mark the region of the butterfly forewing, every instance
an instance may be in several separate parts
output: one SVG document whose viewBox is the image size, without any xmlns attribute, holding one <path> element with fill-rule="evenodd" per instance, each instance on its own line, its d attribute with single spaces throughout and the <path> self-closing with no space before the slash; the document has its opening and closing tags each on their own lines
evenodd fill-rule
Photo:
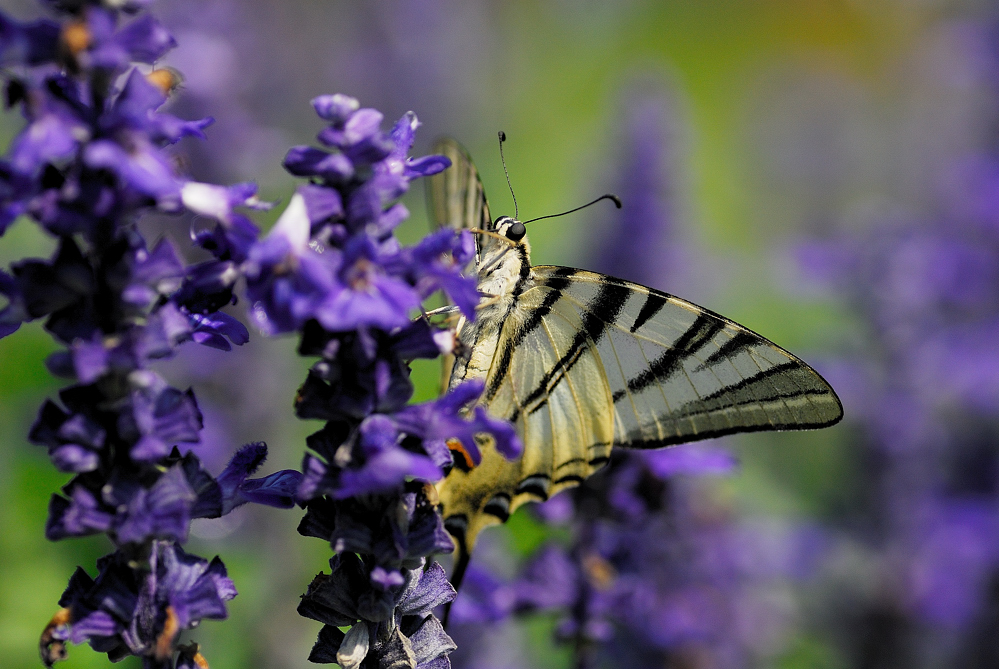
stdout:
<svg viewBox="0 0 999 669">
<path fill-rule="evenodd" d="M 590 272 L 573 269 L 566 286 L 566 268 L 534 267 L 531 272 L 539 287 L 556 282 L 562 302 L 606 326 L 602 329 L 590 329 L 588 340 L 601 364 L 611 391 L 611 406 L 605 407 L 615 413 L 615 445 L 652 448 L 744 431 L 819 428 L 838 422 L 843 412 L 839 401 L 829 385 L 804 362 L 759 335 L 723 317 L 678 298 L 636 284 Z M 618 306 L 613 309 L 603 303 L 610 295 Z"/>
<path fill-rule="evenodd" d="M 456 140 L 449 138 L 441 138 L 435 144 L 432 152 L 446 157 L 452 162 L 451 167 L 430 177 L 427 183 L 428 207 L 435 227 L 457 230 L 478 229 L 491 229 L 491 219 L 481 179 L 467 151 Z M 453 355 L 447 354 L 442 356 L 442 391 L 447 389 L 454 361 Z M 481 247 L 480 239 L 476 235 L 476 265 Z"/>
</svg>

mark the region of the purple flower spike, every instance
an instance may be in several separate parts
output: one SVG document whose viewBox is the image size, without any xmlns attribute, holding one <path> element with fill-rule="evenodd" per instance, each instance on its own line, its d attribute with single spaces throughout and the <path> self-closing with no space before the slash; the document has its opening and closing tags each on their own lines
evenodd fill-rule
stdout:
<svg viewBox="0 0 999 669">
<path fill-rule="evenodd" d="M 308 506 L 299 533 L 328 541 L 336 553 L 330 577 L 318 576 L 303 599 L 299 613 L 325 623 L 310 657 L 315 662 L 336 662 L 347 669 L 364 666 L 445 668 L 454 645 L 430 610 L 455 596 L 438 565 L 421 570 L 428 555 L 452 551 L 454 546 L 430 497 L 437 497 L 432 486 L 453 464 L 452 448 L 468 465 L 480 461 L 476 437 L 491 436 L 499 452 L 512 457 L 523 449 L 513 427 L 472 406 L 482 392 L 482 383 L 464 385 L 435 402 L 406 407 L 413 391 L 407 362 L 453 350 L 454 334 L 436 331 L 426 319 L 412 320 L 424 298 L 441 289 L 472 319 L 479 299 L 474 279 L 462 275 L 476 250 L 473 236 L 442 230 L 412 248 L 402 248 L 392 233 L 409 213 L 396 199 L 408 190 L 411 179 L 445 170 L 450 163 L 444 156 L 408 157 L 419 124 L 414 114 L 405 114 L 387 134 L 381 128 L 383 115 L 342 94 L 314 98 L 313 109 L 328 125 L 317 136 L 323 148 L 300 146 L 289 151 L 283 163 L 290 173 L 312 179 L 298 190 L 269 236 L 251 247 L 242 266 L 258 323 L 269 332 L 301 331 L 300 354 L 318 357 L 295 398 L 295 411 L 300 418 L 326 420 L 326 426 L 310 436 L 297 497 Z"/>
<path fill-rule="evenodd" d="M 224 351 L 248 341 L 248 329 L 222 309 L 235 302 L 234 288 L 245 272 L 252 286 L 282 308 L 274 318 L 298 328 L 334 286 L 339 248 L 322 257 L 310 247 L 308 220 L 300 237 L 259 245 L 259 231 L 239 208 L 265 209 L 252 183 L 226 187 L 194 182 L 179 171 L 185 160 L 167 147 L 188 136 L 203 138 L 212 118 L 187 121 L 161 111 L 181 80 L 170 68 L 150 69 L 176 43 L 162 23 L 142 10 L 148 0 L 55 0 L 46 2 L 58 20 L 19 24 L 0 12 L 0 63 L 8 107 L 16 107 L 26 122 L 0 161 L 0 236 L 19 217 L 31 219 L 56 240 L 57 251 L 51 258 L 16 260 L 10 273 L 0 271 L 0 337 L 10 335 L 25 321 L 45 317 L 44 327 L 64 347 L 45 360 L 50 372 L 75 381 L 42 407 L 29 438 L 47 449 L 54 466 L 75 476 L 51 499 L 45 533 L 51 540 L 104 532 L 121 550 L 101 560 L 96 580 L 79 570 L 60 602 L 64 607 L 44 630 L 40 646 L 46 665 L 64 657 L 66 641 L 87 642 L 115 662 L 133 654 L 151 669 L 206 665 L 195 644 L 179 647 L 179 634 L 205 619 L 226 617 L 225 602 L 237 594 L 221 563 L 186 555 L 175 543 L 187 538 L 192 518 L 215 518 L 248 501 L 283 507 L 293 506 L 301 474 L 285 470 L 257 480 L 247 478 L 264 457 L 262 443 L 240 454 L 217 481 L 190 451 L 182 455 L 178 445 L 198 443 L 203 420 L 192 392 L 171 388 L 149 365 L 171 357 L 188 340 Z M 215 257 L 193 265 L 165 239 L 151 248 L 142 237 L 154 210 L 211 218 L 214 228 L 193 233 L 192 240 Z M 307 310 L 290 305 L 302 285 L 318 287 Z M 316 198 L 328 219 L 342 216 L 335 198 Z"/>
</svg>

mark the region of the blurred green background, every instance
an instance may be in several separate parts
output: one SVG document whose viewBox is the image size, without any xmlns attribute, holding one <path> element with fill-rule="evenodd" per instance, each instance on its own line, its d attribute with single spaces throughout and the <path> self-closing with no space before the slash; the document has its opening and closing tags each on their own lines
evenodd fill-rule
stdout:
<svg viewBox="0 0 999 669">
<path fill-rule="evenodd" d="M 562 211 L 613 188 L 624 99 L 636 87 L 658 88 L 672 111 L 676 143 L 671 149 L 678 233 L 697 251 L 697 266 L 675 286 L 658 286 L 732 317 L 807 359 L 823 359 L 864 336 L 843 307 L 800 286 L 788 250 L 793 241 L 886 201 L 920 202 L 925 171 L 981 141 L 991 104 L 961 70 L 964 44 L 955 26 L 985 10 L 972 3 L 844 0 L 580 0 L 468 2 L 328 2 L 321 0 L 159 2 L 151 7 L 178 38 L 179 47 L 169 58 L 188 78 L 173 111 L 187 117 L 208 113 L 218 118 L 204 146 L 185 145 L 195 177 L 223 181 L 258 180 L 263 198 L 286 201 L 297 183 L 279 167 L 287 146 L 310 142 L 321 126 L 307 102 L 318 93 L 345 92 L 395 118 L 412 108 L 423 122 L 415 153 L 425 152 L 437 134 L 456 135 L 474 154 L 496 213 L 513 213 L 494 140 L 499 129 L 507 132 L 506 158 L 523 218 Z M 102 538 L 49 543 L 42 537 L 48 498 L 68 478 L 52 470 L 44 451 L 25 442 L 38 405 L 59 390 L 42 365 L 53 344 L 35 323 L 0 341 L 0 662 L 11 669 L 39 666 L 36 641 L 76 565 L 88 568 L 109 548 Z M 196 526 L 190 549 L 207 557 L 221 553 L 240 592 L 225 623 L 207 623 L 197 634 L 214 669 L 303 666 L 319 625 L 296 616 L 297 596 L 328 558 L 327 546 L 294 533 L 300 512 L 242 507 L 221 527 Z M 272 453 L 267 470 L 298 466 L 310 426 L 292 418 L 291 399 L 307 365 L 295 357 L 293 340 L 255 338 L 225 362 L 217 351 L 194 353 L 163 372 L 193 386 L 211 422 L 236 445 L 251 440 L 267 440 Z M 850 421 L 820 433 L 771 435 L 727 440 L 743 464 L 736 476 L 714 482 L 715 493 L 745 513 L 820 519 L 851 500 Z M 532 227 L 533 262 L 584 266 L 595 253 L 592 240 L 603 214 L 593 211 Z M 0 239 L 2 266 L 20 257 L 47 255 L 52 244 L 23 220 Z M 787 640 L 773 666 L 839 666 L 836 658 L 804 637 Z M 427 229 L 421 187 L 405 199 L 413 215 L 401 236 L 412 241 Z M 65 668 L 106 666 L 106 657 L 74 646 Z M 418 400 L 436 393 L 435 367 L 418 368 Z M 4 0 L 4 9 L 22 20 L 39 14 L 34 2 Z M 9 111 L 0 118 L 0 135 L 5 147 L 22 122 Z M 247 380 L 240 391 L 227 390 L 224 377 L 237 367 Z M 519 518 L 509 526 L 526 533 L 518 546 L 535 540 L 528 520 Z"/>
</svg>

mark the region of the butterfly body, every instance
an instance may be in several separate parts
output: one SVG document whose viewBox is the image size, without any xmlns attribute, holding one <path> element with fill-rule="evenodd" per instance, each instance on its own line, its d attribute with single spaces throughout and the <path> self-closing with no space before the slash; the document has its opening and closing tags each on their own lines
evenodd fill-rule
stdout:
<svg viewBox="0 0 999 669">
<path fill-rule="evenodd" d="M 842 417 L 842 407 L 832 388 L 810 367 L 777 345 L 724 317 L 666 293 L 609 276 L 568 267 L 532 266 L 525 227 L 510 217 L 491 219 L 478 176 L 465 151 L 451 139 L 435 147 L 451 159 L 454 167 L 431 179 L 431 206 L 438 221 L 451 227 L 482 228 L 477 265 L 480 302 L 475 321 L 458 323 L 460 346 L 450 373 L 450 387 L 471 379 L 481 379 L 486 387 L 480 401 L 491 414 L 514 423 L 525 446 L 522 458 L 508 462 L 487 441 L 480 444 L 483 461 L 473 469 L 460 462 L 438 486 L 445 524 L 466 559 L 481 529 L 505 521 L 516 508 L 528 501 L 543 501 L 563 489 L 577 485 L 606 464 L 614 447 L 656 448 L 738 432 L 816 428 L 833 424 Z"/>
</svg>

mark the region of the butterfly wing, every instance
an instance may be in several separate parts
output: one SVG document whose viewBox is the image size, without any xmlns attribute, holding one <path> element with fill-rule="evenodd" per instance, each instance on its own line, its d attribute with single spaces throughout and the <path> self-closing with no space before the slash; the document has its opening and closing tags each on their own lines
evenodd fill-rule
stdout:
<svg viewBox="0 0 999 669">
<path fill-rule="evenodd" d="M 435 224 L 439 227 L 458 230 L 474 228 L 491 229 L 491 218 L 482 183 L 478 173 L 467 151 L 453 138 L 442 138 L 435 143 L 431 153 L 444 155 L 451 160 L 452 167 L 429 177 L 427 191 L 429 209 Z"/>
<path fill-rule="evenodd" d="M 486 445 L 481 465 L 468 471 L 453 470 L 439 488 L 447 527 L 471 550 L 479 530 L 504 520 L 522 503 L 545 499 L 565 488 L 577 485 L 606 463 L 613 447 L 656 448 L 738 432 L 818 428 L 834 424 L 843 416 L 840 401 L 828 383 L 804 362 L 757 334 L 717 314 L 660 291 L 596 273 L 561 267 L 532 267 L 530 287 L 518 296 L 515 307 L 499 327 L 482 401 L 491 414 L 514 422 L 524 442 L 524 457 L 510 463 Z"/>
<path fill-rule="evenodd" d="M 431 152 L 446 156 L 451 162 L 451 167 L 430 177 L 426 186 L 427 201 L 433 224 L 438 228 L 447 228 L 458 230 L 477 228 L 482 229 L 492 229 L 491 218 L 482 182 L 477 170 L 468 153 L 454 138 L 445 137 L 437 140 Z M 442 355 L 441 389 L 446 389 L 454 361 L 453 355 Z M 481 240 L 476 235 L 476 268 L 481 247 Z"/>
</svg>

